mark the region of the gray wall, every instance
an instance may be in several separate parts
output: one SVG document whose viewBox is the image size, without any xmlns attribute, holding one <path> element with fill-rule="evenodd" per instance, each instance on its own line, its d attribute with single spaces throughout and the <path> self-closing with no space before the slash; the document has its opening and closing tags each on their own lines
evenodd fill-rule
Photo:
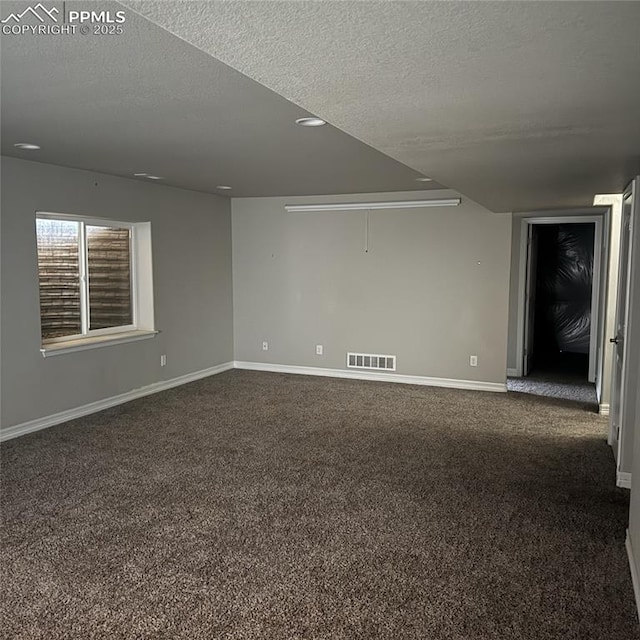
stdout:
<svg viewBox="0 0 640 640">
<path fill-rule="evenodd" d="M 232 200 L 233 246 L 235 359 L 242 361 L 344 369 L 347 350 L 397 355 L 398 374 L 504 383 L 505 379 L 509 284 L 511 215 L 495 215 L 464 197 L 461 207 L 372 211 L 369 215 L 369 252 L 365 254 L 365 211 L 286 213 L 284 204 L 456 197 L 452 191 L 432 191 L 303 198 L 249 198 Z M 469 354 L 478 354 L 478 368 L 469 367 Z M 315 356 L 315 344 L 324 345 L 324 356 Z M 269 341 L 269 351 L 262 351 L 262 341 Z"/>
<path fill-rule="evenodd" d="M 215 196 L 83 171 L 2 157 L 1 241 L 2 293 L 1 325 L 2 335 L 2 424 L 4 428 L 106 398 L 159 381 L 202 370 L 233 359 L 232 348 L 233 329 L 231 259 L 231 225 L 229 200 Z M 34 215 L 37 210 L 84 215 L 127 221 L 151 221 L 152 234 L 155 322 L 161 334 L 149 340 L 89 350 L 43 359 L 40 353 L 39 305 Z M 160 368 L 160 354 L 167 354 L 167 367 Z"/>
<path fill-rule="evenodd" d="M 634 452 L 631 471 L 632 475 L 632 482 L 630 500 L 629 527 L 628 532 L 629 540 L 632 546 L 637 575 L 640 576 L 640 437 L 636 437 L 634 443 Z M 640 367 L 635 371 L 636 381 L 636 397 L 640 399 Z M 632 429 L 640 433 L 640 411 L 635 415 L 635 422 Z M 636 298 L 640 300 L 640 286 L 635 293 Z M 635 339 L 640 342 L 640 335 L 636 335 Z M 640 601 L 637 601 L 638 608 L 640 606 Z"/>
<path fill-rule="evenodd" d="M 635 328 L 630 328 L 626 348 L 636 354 L 635 361 L 629 370 L 629 391 L 628 395 L 633 401 L 633 418 L 624 430 L 623 453 L 623 463 L 629 465 L 632 476 L 632 483 L 630 499 L 630 510 L 628 535 L 634 555 L 636 574 L 640 577 L 640 437 L 636 437 L 640 430 L 640 331 L 638 327 L 640 323 L 640 249 L 640 221 L 637 216 L 632 223 L 635 228 L 633 239 L 634 244 L 631 251 L 635 251 L 632 272 L 630 306 L 634 314 Z M 640 175 L 635 180 L 635 198 L 640 197 Z M 636 201 L 634 214 L 640 212 L 640 201 Z M 624 451 L 632 450 L 633 455 L 626 458 Z M 640 600 L 636 603 L 640 608 Z M 640 594 L 636 593 L 637 599 Z"/>
</svg>

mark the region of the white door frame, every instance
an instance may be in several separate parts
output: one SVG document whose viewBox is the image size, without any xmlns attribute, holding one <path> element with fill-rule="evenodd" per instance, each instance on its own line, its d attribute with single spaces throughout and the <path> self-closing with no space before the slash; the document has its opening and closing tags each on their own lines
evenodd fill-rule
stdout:
<svg viewBox="0 0 640 640">
<path fill-rule="evenodd" d="M 529 217 L 522 218 L 521 230 L 518 291 L 517 339 L 516 344 L 516 375 L 522 378 L 524 363 L 525 320 L 525 300 L 528 274 L 527 269 L 527 245 L 530 225 L 555 224 L 594 223 L 594 264 L 592 284 L 591 317 L 589 367 L 589 380 L 595 382 L 598 370 L 598 363 L 601 334 L 599 330 L 601 294 L 602 247 L 604 214 L 595 214 L 591 215 Z"/>
<path fill-rule="evenodd" d="M 534 233 L 535 225 L 527 224 L 526 255 L 525 265 L 527 276 L 525 280 L 524 305 L 524 325 L 522 371 L 523 377 L 530 373 L 532 357 L 534 355 L 528 351 L 533 342 L 534 332 L 529 325 L 533 317 L 535 317 L 536 289 L 536 284 L 538 264 L 538 235 Z"/>
<path fill-rule="evenodd" d="M 624 233 L 625 203 L 626 196 L 631 198 L 631 208 L 629 212 L 629 234 L 626 255 L 622 254 L 623 243 L 621 242 L 620 262 L 626 262 L 625 305 L 623 309 L 617 308 L 616 313 L 616 334 L 618 330 L 618 312 L 622 313 L 625 319 L 624 349 L 621 368 L 622 378 L 618 380 L 615 372 L 612 377 L 612 394 L 614 393 L 613 386 L 616 381 L 620 388 L 619 394 L 618 425 L 614 424 L 615 414 L 611 411 L 610 418 L 610 432 L 609 439 L 616 444 L 614 452 L 617 466 L 617 486 L 626 486 L 622 480 L 620 474 L 625 472 L 621 469 L 622 461 L 622 450 L 626 429 L 633 429 L 634 425 L 627 424 L 626 409 L 626 394 L 629 375 L 629 343 L 632 308 L 633 282 L 635 263 L 634 258 L 636 225 L 635 214 L 638 210 L 638 192 L 636 180 L 632 180 L 623 193 L 622 206 L 621 233 Z M 618 291 L 618 304 L 620 299 L 620 291 Z M 614 357 L 613 365 L 615 370 L 616 362 Z"/>
</svg>

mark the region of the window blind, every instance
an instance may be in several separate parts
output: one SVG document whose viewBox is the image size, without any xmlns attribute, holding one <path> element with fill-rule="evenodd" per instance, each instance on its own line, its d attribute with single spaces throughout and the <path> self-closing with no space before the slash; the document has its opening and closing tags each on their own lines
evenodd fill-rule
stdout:
<svg viewBox="0 0 640 640">
<path fill-rule="evenodd" d="M 89 297 L 89 329 L 93 330 L 128 325 L 132 324 L 130 252 L 130 229 L 92 226 L 87 225 L 86 230 Z"/>
<path fill-rule="evenodd" d="M 79 224 L 75 222 L 41 219 L 36 219 L 39 279 L 41 327 L 43 340 L 82 333 L 81 315 L 79 247 Z"/>
</svg>

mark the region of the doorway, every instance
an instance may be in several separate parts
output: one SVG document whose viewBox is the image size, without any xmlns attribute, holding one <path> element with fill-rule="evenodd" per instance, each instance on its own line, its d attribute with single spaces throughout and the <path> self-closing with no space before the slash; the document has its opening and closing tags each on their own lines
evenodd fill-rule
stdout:
<svg viewBox="0 0 640 640">
<path fill-rule="evenodd" d="M 526 218 L 522 220 L 521 273 L 518 337 L 518 379 L 510 379 L 510 389 L 576 400 L 597 407 L 595 385 L 601 354 L 599 328 L 601 322 L 600 303 L 602 244 L 602 216 L 566 216 L 562 217 Z"/>
<path fill-rule="evenodd" d="M 593 282 L 595 222 L 567 224 L 533 225 L 532 231 L 537 237 L 533 247 L 537 252 L 535 273 L 531 273 L 532 285 L 535 289 L 531 326 L 527 329 L 531 334 L 530 373 L 569 378 L 584 382 L 589 381 L 589 367 L 591 324 L 591 305 Z"/>
</svg>

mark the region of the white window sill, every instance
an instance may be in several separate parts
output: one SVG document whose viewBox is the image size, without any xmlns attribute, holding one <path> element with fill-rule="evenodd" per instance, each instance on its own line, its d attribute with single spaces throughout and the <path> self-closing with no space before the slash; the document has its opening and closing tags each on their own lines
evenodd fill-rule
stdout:
<svg viewBox="0 0 640 640">
<path fill-rule="evenodd" d="M 151 330 L 136 330 L 99 336 L 93 336 L 66 341 L 47 344 L 43 346 L 40 350 L 44 358 L 66 354 L 79 351 L 98 348 L 153 338 L 159 332 Z"/>
</svg>

